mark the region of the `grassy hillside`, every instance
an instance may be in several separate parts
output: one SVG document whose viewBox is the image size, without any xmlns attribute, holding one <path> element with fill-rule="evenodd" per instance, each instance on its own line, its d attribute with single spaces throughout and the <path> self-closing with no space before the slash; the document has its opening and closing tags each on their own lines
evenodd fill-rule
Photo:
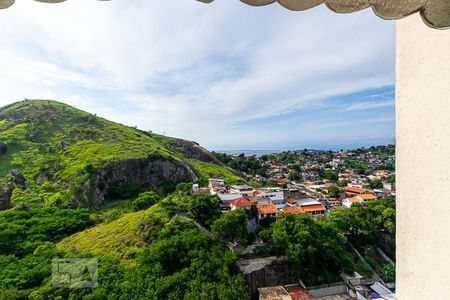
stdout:
<svg viewBox="0 0 450 300">
<path fill-rule="evenodd" d="M 81 187 L 95 174 L 101 174 L 105 166 L 110 162 L 134 159 L 168 160 L 172 162 L 180 162 L 177 167 L 186 164 L 196 174 L 197 180 L 205 180 L 210 176 L 221 177 L 230 182 L 241 181 L 239 177 L 216 161 L 211 161 L 207 151 L 190 142 L 150 133 L 115 123 L 56 101 L 40 100 L 27 100 L 0 108 L 0 142 L 7 146 L 7 152 L 0 156 L 0 185 L 4 190 L 13 185 L 11 201 L 14 205 L 21 202 L 66 205 L 75 203 L 82 204 L 86 197 Z M 19 177 L 11 177 L 11 170 L 20 170 Z M 94 182 L 101 188 L 103 177 Z M 195 151 L 189 151 L 195 147 Z"/>
<path fill-rule="evenodd" d="M 156 205 L 147 210 L 127 214 L 119 219 L 109 223 L 102 223 L 90 229 L 80 232 L 65 239 L 58 244 L 59 249 L 76 253 L 83 253 L 87 252 L 95 255 L 104 254 L 118 258 L 132 258 L 138 250 L 144 244 L 138 234 L 139 225 L 143 223 L 147 217 L 156 215 L 162 217 L 167 218 L 158 205 Z"/>
</svg>

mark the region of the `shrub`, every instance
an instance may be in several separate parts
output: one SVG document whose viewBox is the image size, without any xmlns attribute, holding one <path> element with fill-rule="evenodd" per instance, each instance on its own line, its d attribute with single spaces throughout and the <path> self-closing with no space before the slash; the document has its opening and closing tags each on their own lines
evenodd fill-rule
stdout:
<svg viewBox="0 0 450 300">
<path fill-rule="evenodd" d="M 159 195 L 155 192 L 151 191 L 149 192 L 140 193 L 138 198 L 137 198 L 132 202 L 132 206 L 134 211 L 137 211 L 146 209 L 157 203 L 160 199 Z"/>
</svg>

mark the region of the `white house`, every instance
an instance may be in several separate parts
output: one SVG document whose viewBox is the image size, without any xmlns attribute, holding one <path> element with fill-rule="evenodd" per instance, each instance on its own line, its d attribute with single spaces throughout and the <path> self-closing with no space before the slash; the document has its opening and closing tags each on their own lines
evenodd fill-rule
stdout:
<svg viewBox="0 0 450 300">
<path fill-rule="evenodd" d="M 359 198 L 355 197 L 350 197 L 352 198 L 346 198 L 342 200 L 342 205 L 348 208 L 350 208 L 351 207 L 353 203 L 361 203 L 362 205 L 363 201 L 363 200 Z"/>
<path fill-rule="evenodd" d="M 233 193 L 239 193 L 245 196 L 246 197 L 250 197 L 254 195 L 254 191 L 255 192 L 253 187 L 248 185 L 231 185 L 230 188 L 230 192 Z"/>
</svg>

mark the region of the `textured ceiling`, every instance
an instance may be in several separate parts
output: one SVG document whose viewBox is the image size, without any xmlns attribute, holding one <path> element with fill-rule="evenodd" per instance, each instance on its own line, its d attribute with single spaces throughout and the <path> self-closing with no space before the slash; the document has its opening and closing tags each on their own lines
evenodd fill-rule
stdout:
<svg viewBox="0 0 450 300">
<path fill-rule="evenodd" d="M 326 5 L 332 10 L 339 13 L 349 13 L 354 12 L 371 7 L 376 15 L 384 19 L 399 19 L 414 13 L 419 12 L 427 25 L 431 27 L 441 29 L 450 28 L 450 0 L 239 0 L 247 4 L 255 6 L 261 6 L 271 4 L 277 2 L 288 9 L 299 11 L 309 9 L 322 4 Z M 0 8 L 7 8 L 13 4 L 16 0 L 0 0 Z M 66 0 L 34 0 L 47 3 L 58 3 L 63 2 Z M 215 0 L 196 0 L 205 3 L 210 3 Z M 225 2 L 230 0 L 221 0 Z"/>
</svg>

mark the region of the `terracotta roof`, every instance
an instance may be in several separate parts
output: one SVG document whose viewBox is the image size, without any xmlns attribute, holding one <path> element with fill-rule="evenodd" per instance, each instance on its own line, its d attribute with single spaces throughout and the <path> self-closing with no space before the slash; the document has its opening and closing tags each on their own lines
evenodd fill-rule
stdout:
<svg viewBox="0 0 450 300">
<path fill-rule="evenodd" d="M 345 190 L 343 191 L 348 192 L 360 194 L 364 194 L 365 192 L 365 190 L 360 188 L 352 187 L 347 187 L 343 189 Z"/>
<path fill-rule="evenodd" d="M 351 201 L 353 203 L 361 203 L 362 201 L 362 200 L 356 197 L 351 197 L 353 198 L 347 198 L 347 200 Z"/>
<path fill-rule="evenodd" d="M 275 205 L 271 204 L 257 204 L 258 214 L 262 215 L 263 214 L 271 214 L 278 213 L 278 210 Z"/>
<path fill-rule="evenodd" d="M 230 201 L 230 204 L 235 206 L 238 207 L 248 207 L 256 205 L 256 203 L 254 203 L 245 198 L 240 198 L 238 199 L 237 199 Z"/>
<path fill-rule="evenodd" d="M 315 299 L 310 293 L 300 286 L 299 285 L 295 285 L 293 286 L 285 286 L 285 290 L 288 292 L 292 299 L 293 300 L 306 300 Z"/>
<path fill-rule="evenodd" d="M 303 211 L 302 207 L 295 206 L 293 207 L 286 207 L 282 208 L 282 211 L 286 213 L 295 214 L 302 214 L 304 213 L 304 209 Z"/>
<path fill-rule="evenodd" d="M 357 197 L 363 200 L 373 200 L 378 198 L 374 195 L 372 194 L 360 194 L 362 195 L 358 195 Z"/>
<path fill-rule="evenodd" d="M 319 204 L 320 205 L 313 205 L 303 206 L 302 208 L 305 213 L 316 211 L 326 211 L 325 207 L 323 205 Z"/>
<path fill-rule="evenodd" d="M 286 202 L 293 204 L 297 203 L 297 199 L 291 198 L 286 198 Z"/>
</svg>

